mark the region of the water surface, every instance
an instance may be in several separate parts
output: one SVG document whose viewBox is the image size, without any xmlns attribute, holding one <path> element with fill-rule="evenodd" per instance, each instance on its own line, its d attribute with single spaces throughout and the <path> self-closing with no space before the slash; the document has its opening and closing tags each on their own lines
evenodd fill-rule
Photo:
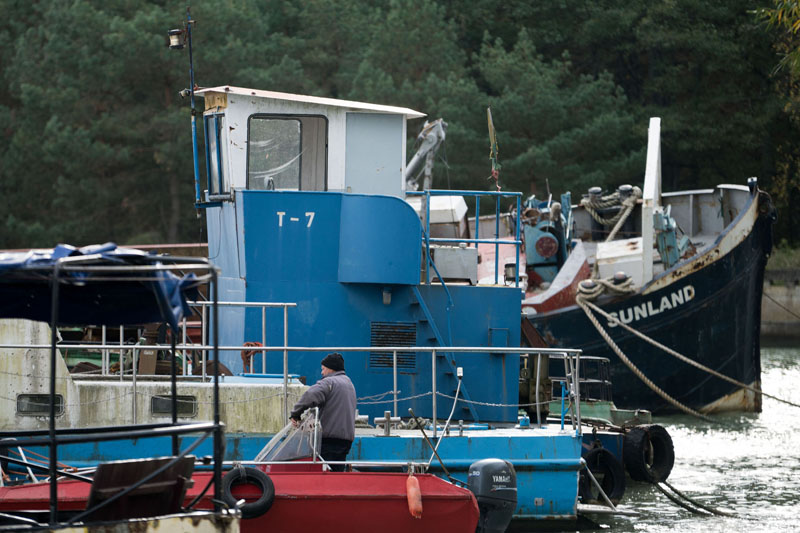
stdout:
<svg viewBox="0 0 800 533">
<path fill-rule="evenodd" d="M 675 465 L 669 480 L 678 490 L 707 505 L 737 514 L 736 518 L 698 516 L 676 506 L 652 486 L 629 481 L 623 505 L 640 513 L 638 517 L 617 517 L 600 525 L 603 530 L 617 532 L 728 532 L 732 531 L 767 532 L 800 531 L 800 426 L 795 422 L 800 416 L 800 409 L 769 398 L 763 398 L 763 413 L 717 415 L 715 424 L 680 415 L 656 417 L 655 422 L 665 426 L 672 437 L 675 448 Z M 762 348 L 762 386 L 764 391 L 800 405 L 800 346 Z"/>
</svg>

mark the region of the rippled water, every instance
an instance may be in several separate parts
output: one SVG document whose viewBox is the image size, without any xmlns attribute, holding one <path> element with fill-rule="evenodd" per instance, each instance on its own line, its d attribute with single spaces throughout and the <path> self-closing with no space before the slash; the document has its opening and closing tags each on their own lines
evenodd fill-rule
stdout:
<svg viewBox="0 0 800 533">
<path fill-rule="evenodd" d="M 707 505 L 737 514 L 736 518 L 697 516 L 676 506 L 651 485 L 630 482 L 623 501 L 624 507 L 641 513 L 636 517 L 618 517 L 602 523 L 603 530 L 618 532 L 723 532 L 736 531 L 759 532 L 800 531 L 800 424 L 800 409 L 769 398 L 763 398 L 763 413 L 716 416 L 722 424 L 713 424 L 685 416 L 658 417 L 655 421 L 667 428 L 674 442 L 676 461 L 668 481 L 680 491 Z M 786 347 L 762 348 L 762 386 L 764 391 L 800 405 L 800 346 Z"/>
</svg>

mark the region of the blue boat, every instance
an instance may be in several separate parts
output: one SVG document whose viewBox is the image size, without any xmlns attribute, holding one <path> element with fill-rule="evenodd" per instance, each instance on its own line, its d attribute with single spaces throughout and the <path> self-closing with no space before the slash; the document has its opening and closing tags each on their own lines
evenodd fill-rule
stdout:
<svg viewBox="0 0 800 533">
<path fill-rule="evenodd" d="M 360 462 L 393 461 L 399 464 L 421 461 L 466 478 L 467 467 L 478 459 L 498 456 L 512 462 L 517 471 L 519 492 L 517 520 L 576 520 L 577 488 L 581 449 L 580 427 L 519 427 L 519 370 L 521 366 L 520 327 L 520 283 L 475 286 L 468 280 L 475 276 L 453 272 L 477 270 L 476 240 L 461 235 L 440 239 L 431 236 L 431 197 L 453 194 L 427 191 L 418 213 L 406 198 L 405 163 L 407 120 L 424 116 L 410 109 L 225 86 L 197 91 L 205 100 L 204 123 L 208 185 L 196 198 L 196 206 L 205 210 L 208 229 L 209 255 L 220 268 L 220 300 L 224 302 L 292 302 L 289 310 L 221 307 L 219 321 L 220 345 L 241 347 L 246 342 L 260 342 L 270 347 L 251 359 L 255 373 L 293 373 L 309 384 L 317 380 L 322 352 L 335 349 L 345 352 L 346 368 L 360 398 L 358 409 L 371 424 L 388 411 L 395 417 L 407 416 L 408 410 L 429 420 L 428 432 L 440 445 L 441 464 L 431 460 L 432 453 L 419 430 L 393 428 L 389 437 L 360 429 L 349 458 Z M 519 202 L 520 193 L 459 192 L 480 199 L 494 210 L 503 198 Z M 236 374 L 244 369 L 239 350 L 222 351 L 221 361 Z M 439 422 L 452 421 L 446 437 Z M 462 420 L 462 432 L 451 429 Z"/>
</svg>

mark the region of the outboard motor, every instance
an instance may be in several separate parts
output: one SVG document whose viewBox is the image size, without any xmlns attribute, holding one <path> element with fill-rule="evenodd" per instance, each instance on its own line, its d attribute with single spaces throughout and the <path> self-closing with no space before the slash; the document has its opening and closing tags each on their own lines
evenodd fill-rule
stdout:
<svg viewBox="0 0 800 533">
<path fill-rule="evenodd" d="M 513 465 L 505 460 L 491 458 L 478 461 L 470 465 L 467 486 L 474 494 L 479 505 L 480 517 L 476 533 L 503 533 L 509 525 L 517 505 L 517 488 L 516 475 Z"/>
</svg>

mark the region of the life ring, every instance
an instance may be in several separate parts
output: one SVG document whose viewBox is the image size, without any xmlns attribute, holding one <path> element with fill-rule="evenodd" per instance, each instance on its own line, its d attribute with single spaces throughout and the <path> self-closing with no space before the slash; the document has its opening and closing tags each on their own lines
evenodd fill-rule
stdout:
<svg viewBox="0 0 800 533">
<path fill-rule="evenodd" d="M 624 494 L 626 487 L 625 473 L 622 465 L 612 453 L 604 448 L 593 448 L 583 455 L 587 468 L 597 480 L 606 495 L 614 505 L 618 504 Z M 605 501 L 590 478 L 585 471 L 581 471 L 579 482 L 579 494 L 583 503 L 599 503 L 604 505 Z"/>
<path fill-rule="evenodd" d="M 659 425 L 654 424 L 634 427 L 627 432 L 623 441 L 623 459 L 628 473 L 633 480 L 657 483 L 667 479 L 673 467 L 675 459 L 673 441 L 665 428 Z"/>
<path fill-rule="evenodd" d="M 222 500 L 232 508 L 236 506 L 237 500 L 232 493 L 232 487 L 237 485 L 246 484 L 250 484 L 257 485 L 261 490 L 261 496 L 254 502 L 244 504 L 241 508 L 242 518 L 247 519 L 259 517 L 268 511 L 271 507 L 274 501 L 275 495 L 275 489 L 272 480 L 263 471 L 250 467 L 237 466 L 223 476 L 221 484 Z"/>
</svg>

